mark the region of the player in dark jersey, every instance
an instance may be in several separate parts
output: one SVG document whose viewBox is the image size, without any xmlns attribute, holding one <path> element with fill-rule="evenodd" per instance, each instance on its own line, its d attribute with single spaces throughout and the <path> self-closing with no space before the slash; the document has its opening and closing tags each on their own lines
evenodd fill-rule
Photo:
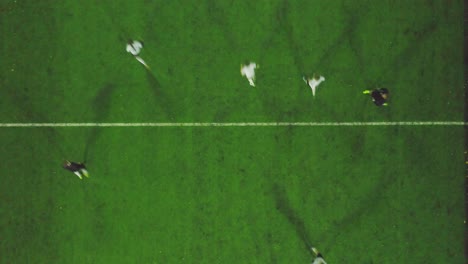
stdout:
<svg viewBox="0 0 468 264">
<path fill-rule="evenodd" d="M 84 164 L 82 163 L 71 162 L 67 160 L 63 165 L 64 168 L 72 172 L 76 175 L 81 179 L 82 179 L 82 176 L 89 177 L 89 174 Z"/>
<path fill-rule="evenodd" d="M 389 92 L 388 89 L 384 88 L 380 88 L 380 89 L 369 90 L 365 90 L 364 89 L 363 94 L 370 94 L 375 105 L 380 106 L 386 106 L 388 105 L 387 100 L 389 96 Z"/>
</svg>

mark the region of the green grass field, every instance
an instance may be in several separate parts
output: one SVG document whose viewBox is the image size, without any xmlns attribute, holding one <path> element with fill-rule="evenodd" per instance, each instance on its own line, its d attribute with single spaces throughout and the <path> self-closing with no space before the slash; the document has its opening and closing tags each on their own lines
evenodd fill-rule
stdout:
<svg viewBox="0 0 468 264">
<path fill-rule="evenodd" d="M 464 263 L 464 126 L 406 126 L 292 127 L 48 127 L 0 128 L 0 263 L 311 263 L 310 245 L 322 251 L 328 263 Z M 147 122 L 329 122 L 464 121 L 463 2 L 459 0 L 372 1 L 368 0 L 301 0 L 109 1 L 0 0 L 0 31 L 2 50 L 0 57 L 0 123 Z M 377 108 L 361 90 L 377 87 L 390 88 L 390 106 Z M 86 161 L 91 177 L 82 181 L 61 167 L 62 160 Z M 124 49 L 128 38 L 145 41 L 141 56 L 152 68 L 148 72 Z M 239 65 L 249 59 L 260 64 L 255 89 L 239 73 Z M 315 99 L 301 77 L 315 73 L 326 76 L 326 81 L 319 86 Z"/>
</svg>

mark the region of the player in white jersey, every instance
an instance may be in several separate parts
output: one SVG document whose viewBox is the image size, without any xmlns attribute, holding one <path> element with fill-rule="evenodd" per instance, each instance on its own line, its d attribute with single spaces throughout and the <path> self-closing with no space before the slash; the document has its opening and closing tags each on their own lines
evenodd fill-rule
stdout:
<svg viewBox="0 0 468 264">
<path fill-rule="evenodd" d="M 314 74 L 313 78 L 306 78 L 304 75 L 303 79 L 310 87 L 312 91 L 313 96 L 315 96 L 316 91 L 317 87 L 321 82 L 325 81 L 325 78 L 322 76 L 321 76 L 317 79 L 316 80 L 315 76 Z"/>
<path fill-rule="evenodd" d="M 255 69 L 260 67 L 255 62 L 251 62 L 247 65 L 241 64 L 241 70 L 240 68 L 241 75 L 246 77 L 248 80 L 250 85 L 254 87 L 255 87 Z"/>
<path fill-rule="evenodd" d="M 310 249 L 314 252 L 315 256 L 314 260 L 313 260 L 312 264 L 327 264 L 323 258 L 322 254 L 315 248 L 313 247 Z"/>
<path fill-rule="evenodd" d="M 140 52 L 143 47 L 143 44 L 139 41 L 135 40 L 131 40 L 127 43 L 126 50 L 126 51 L 132 54 L 135 58 L 138 61 L 142 64 L 148 69 L 149 69 L 149 67 L 142 58 L 138 56 Z"/>
</svg>

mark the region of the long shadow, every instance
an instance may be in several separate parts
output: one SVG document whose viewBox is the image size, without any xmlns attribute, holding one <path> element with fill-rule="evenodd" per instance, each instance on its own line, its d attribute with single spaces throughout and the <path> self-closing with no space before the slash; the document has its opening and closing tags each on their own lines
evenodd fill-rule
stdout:
<svg viewBox="0 0 468 264">
<path fill-rule="evenodd" d="M 358 226 L 363 219 L 364 216 L 369 214 L 381 207 L 380 205 L 384 200 L 382 196 L 383 191 L 396 180 L 396 177 L 382 177 L 381 181 L 376 185 L 372 191 L 370 191 L 360 203 L 359 207 L 347 215 L 340 221 L 335 221 L 334 230 L 340 230 L 340 232 L 332 232 L 329 234 L 335 234 L 325 238 L 326 241 L 321 242 L 324 244 L 335 244 L 341 234 L 349 232 L 353 227 Z M 291 206 L 286 196 L 286 193 L 283 187 L 279 186 L 278 184 L 274 184 L 272 190 L 276 205 L 276 209 L 287 219 L 294 228 L 298 236 L 303 242 L 304 247 L 308 250 L 314 245 L 311 241 L 309 232 L 308 232 L 303 220 L 298 215 Z"/>
<path fill-rule="evenodd" d="M 206 15 L 208 19 L 212 22 L 212 24 L 219 28 L 224 35 L 227 40 L 226 43 L 230 46 L 231 50 L 236 48 L 236 40 L 232 33 L 231 27 L 229 25 L 226 21 L 228 15 L 224 7 L 221 6 L 217 0 L 205 0 L 206 2 L 205 7 L 206 5 Z M 232 7 L 234 0 L 229 0 L 228 8 Z"/>
<path fill-rule="evenodd" d="M 359 225 L 359 223 L 363 221 L 363 216 L 369 215 L 377 209 L 382 208 L 381 203 L 385 201 L 383 194 L 385 193 L 384 191 L 392 184 L 396 181 L 396 176 L 389 173 L 381 177 L 380 181 L 376 184 L 372 191 L 370 191 L 367 195 L 363 195 L 363 199 L 359 203 L 359 207 L 358 207 L 339 221 L 334 221 L 334 230 L 339 230 L 339 232 L 334 232 L 333 231 L 334 235 L 327 237 L 327 244 L 334 244 L 340 235 L 349 232 L 354 227 Z"/>
<path fill-rule="evenodd" d="M 160 83 L 153 73 L 149 71 L 146 71 L 146 74 L 149 85 L 149 87 L 156 101 L 161 108 L 163 113 L 165 117 L 171 119 L 175 116 L 176 110 L 175 106 L 177 105 L 175 99 L 174 101 L 168 93 L 168 92 L 163 89 Z"/>
<path fill-rule="evenodd" d="M 342 9 L 347 16 L 345 20 L 345 26 L 341 33 L 328 47 L 314 65 L 313 69 L 324 68 L 329 63 L 331 58 L 335 55 L 337 50 L 343 45 L 349 44 L 355 56 L 362 71 L 366 71 L 362 54 L 362 49 L 357 40 L 357 36 L 356 32 L 362 19 L 369 10 L 368 5 L 361 5 L 359 8 L 346 6 L 344 1 Z M 403 66 L 408 60 L 419 48 L 423 41 L 427 40 L 429 36 L 437 30 L 437 20 L 432 20 L 420 28 L 412 29 L 405 32 L 409 38 L 413 39 L 412 44 L 398 55 L 393 62 L 388 65 L 384 73 L 394 68 Z M 288 0 L 284 0 L 277 8 L 277 17 L 279 29 L 284 31 L 287 38 L 296 65 L 301 73 L 305 72 L 304 64 L 300 54 L 303 54 L 300 47 L 294 39 L 292 28 L 288 15 L 290 9 Z"/>
<path fill-rule="evenodd" d="M 108 18 L 110 24 L 115 28 L 116 28 L 119 34 L 118 38 L 122 43 L 126 43 L 130 38 L 131 34 L 124 28 L 115 16 L 111 13 L 111 9 L 113 6 L 113 4 L 106 1 L 101 1 L 99 5 L 95 6 L 100 7 L 103 12 L 106 13 L 106 17 Z"/>
<path fill-rule="evenodd" d="M 112 95 L 117 87 L 113 84 L 106 84 L 98 93 L 94 99 L 93 99 L 91 107 L 95 114 L 95 122 L 98 123 L 105 121 L 109 114 L 111 102 Z M 84 163 L 88 163 L 91 159 L 90 158 L 90 148 L 96 144 L 97 140 L 101 133 L 102 129 L 103 128 L 94 126 L 91 130 L 86 142 L 85 147 L 83 161 Z"/>
<path fill-rule="evenodd" d="M 382 83 L 386 75 L 391 71 L 394 78 L 400 72 L 394 69 L 404 66 L 408 60 L 415 56 L 419 48 L 437 29 L 437 21 L 431 21 L 419 28 L 412 29 L 407 32 L 405 32 L 414 44 L 412 44 L 395 57 L 395 59 L 386 65 L 382 65 L 382 71 L 376 76 L 370 77 L 366 75 L 366 68 L 363 55 L 363 51 L 356 34 L 362 19 L 369 10 L 368 5 L 362 5 L 356 8 L 354 5 L 347 6 L 344 1 L 342 8 L 344 14 L 346 14 L 344 29 L 335 40 L 329 43 L 318 60 L 313 65 L 312 69 L 322 69 L 322 71 L 326 71 L 327 67 L 332 63 L 332 59 L 335 55 L 337 50 L 348 44 L 356 59 L 362 74 L 359 76 L 366 76 L 364 81 L 368 84 L 366 87 L 375 87 Z M 291 11 L 289 0 L 285 0 L 279 3 L 276 13 L 277 23 L 277 29 L 265 43 L 270 43 L 275 34 L 279 34 L 284 33 L 289 45 L 290 52 L 294 60 L 295 65 L 300 73 L 305 74 L 311 69 L 305 69 L 304 56 L 299 44 L 294 38 L 293 29 L 289 16 Z M 276 111 L 270 111 L 277 103 L 273 100 L 268 101 L 264 99 L 260 99 L 266 112 L 275 120 L 281 120 L 302 110 L 297 107 L 284 112 L 276 113 Z M 331 107 L 330 112 L 335 110 Z"/>
<path fill-rule="evenodd" d="M 290 8 L 288 0 L 283 0 L 279 5 L 276 11 L 276 18 L 279 25 L 279 29 L 284 32 L 289 46 L 289 50 L 294 60 L 294 62 L 299 71 L 299 72 L 303 73 L 305 69 L 304 63 L 302 57 L 303 53 L 300 48 L 300 47 L 294 38 L 293 31 L 293 27 L 291 23 L 289 18 Z"/>
<path fill-rule="evenodd" d="M 294 228 L 298 236 L 303 242 L 304 246 L 306 250 L 310 250 L 310 249 L 313 244 L 311 243 L 310 236 L 304 223 L 304 222 L 298 215 L 291 206 L 286 196 L 286 192 L 280 185 L 274 184 L 272 188 L 272 192 L 275 200 L 276 205 L 276 209 L 287 219 Z"/>
<path fill-rule="evenodd" d="M 323 68 L 332 56 L 334 56 L 338 48 L 343 45 L 350 42 L 355 49 L 355 32 L 357 29 L 362 17 L 369 11 L 365 4 L 363 8 L 351 8 L 343 5 L 342 9 L 347 16 L 345 19 L 345 27 L 335 41 L 327 45 L 328 47 L 323 54 L 317 61 L 314 66 L 313 69 Z M 290 8 L 288 0 L 284 0 L 278 7 L 276 16 L 279 24 L 278 26 L 280 30 L 284 31 L 286 37 L 289 45 L 291 54 L 300 73 L 307 73 L 305 68 L 304 60 L 303 58 L 305 53 L 301 49 L 294 37 L 292 25 L 289 18 Z"/>
<path fill-rule="evenodd" d="M 330 60 L 336 53 L 336 52 L 341 46 L 346 44 L 350 44 L 353 51 L 355 51 L 355 56 L 360 59 L 359 49 L 355 38 L 358 27 L 361 22 L 362 16 L 363 18 L 368 11 L 367 4 L 362 9 L 361 7 L 355 8 L 348 7 L 343 4 L 342 8 L 344 12 L 342 12 L 348 15 L 345 19 L 345 27 L 335 41 L 326 46 L 329 47 L 323 52 L 321 57 L 318 59 L 313 68 L 324 68 Z"/>
<path fill-rule="evenodd" d="M 288 0 L 282 0 L 276 9 L 276 26 L 277 30 L 271 34 L 271 36 L 266 40 L 264 45 L 265 49 L 271 42 L 276 35 L 283 34 L 285 37 L 289 46 L 290 53 L 293 58 L 295 66 L 300 74 L 297 78 L 299 79 L 304 75 L 308 75 L 310 70 L 315 69 L 319 69 L 326 70 L 327 64 L 334 55 L 339 47 L 347 43 L 351 44 L 354 50 L 359 51 L 355 37 L 355 32 L 361 20 L 361 18 L 367 11 L 367 9 L 352 10 L 349 7 L 343 6 L 344 13 L 349 15 L 348 16 L 345 23 L 345 27 L 335 41 L 329 44 L 328 47 L 323 54 L 315 63 L 312 69 L 308 69 L 307 70 L 304 62 L 306 58 L 304 57 L 305 51 L 303 51 L 298 43 L 294 38 L 293 29 L 289 16 L 291 9 Z M 271 109 L 276 109 L 277 102 L 274 100 L 266 100 L 265 98 L 261 98 L 264 110 L 273 120 L 284 120 L 284 118 L 292 118 L 303 111 L 303 106 L 298 103 L 292 105 L 298 105 L 286 111 L 279 112 L 275 111 L 271 111 Z M 335 112 L 334 115 L 338 115 L 336 108 L 330 108 L 326 110 L 330 112 Z M 304 84 L 304 90 L 307 89 L 306 84 Z M 300 101 L 300 96 L 298 96 L 298 101 Z M 360 58 L 359 54 L 355 55 Z"/>
<path fill-rule="evenodd" d="M 44 123 L 50 123 L 47 117 L 39 111 L 34 107 L 33 102 L 34 98 L 29 95 L 27 90 L 25 91 L 20 89 L 14 91 L 16 92 L 9 93 L 9 97 L 16 103 L 14 105 L 19 109 L 22 116 L 27 120 L 31 122 Z M 60 158 L 65 159 L 66 155 L 61 143 L 62 141 L 59 136 L 56 129 L 57 128 L 49 127 L 38 128 L 39 133 L 41 133 L 47 141 L 51 151 L 49 152 L 53 152 L 53 148 L 57 150 L 60 156 Z"/>
<path fill-rule="evenodd" d="M 415 55 L 420 54 L 419 51 L 420 47 L 425 44 L 425 43 L 429 38 L 438 28 L 438 21 L 434 20 L 429 22 L 423 26 L 419 28 L 408 30 L 404 32 L 411 41 L 410 45 L 396 56 L 392 62 L 384 66 L 381 74 L 375 80 L 381 80 L 385 74 L 386 76 L 390 71 L 392 74 L 392 78 L 397 78 L 397 76 L 403 72 L 399 68 L 404 68 L 408 63 Z"/>
</svg>

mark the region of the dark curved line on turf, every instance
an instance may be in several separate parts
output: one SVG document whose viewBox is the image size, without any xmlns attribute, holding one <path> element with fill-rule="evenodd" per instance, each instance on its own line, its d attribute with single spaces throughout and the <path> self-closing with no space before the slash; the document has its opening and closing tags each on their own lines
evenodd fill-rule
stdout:
<svg viewBox="0 0 468 264">
<path fill-rule="evenodd" d="M 275 200 L 276 209 L 283 215 L 294 228 L 298 237 L 303 241 L 305 249 L 309 250 L 312 245 L 311 241 L 310 241 L 308 232 L 303 220 L 298 216 L 297 212 L 293 209 L 288 200 L 284 188 L 283 188 L 276 184 L 273 184 L 272 190 L 273 196 Z"/>
<path fill-rule="evenodd" d="M 18 89 L 14 91 L 16 92 L 9 93 L 10 98 L 12 98 L 15 103 L 14 104 L 18 109 L 20 113 L 24 116 L 24 119 L 29 120 L 35 120 L 38 122 L 48 123 L 48 118 L 39 111 L 35 109 L 33 104 L 33 100 L 28 92 L 21 90 L 23 89 Z M 62 143 L 63 141 L 59 139 L 59 136 L 54 127 L 46 127 L 46 128 L 39 130 L 44 132 L 43 134 L 50 146 L 54 147 L 59 151 L 60 158 L 65 159 L 66 157 L 65 152 L 62 147 Z"/>
<path fill-rule="evenodd" d="M 219 4 L 223 1 L 215 0 L 206 0 L 206 8 L 207 18 L 212 21 L 212 25 L 220 30 L 227 40 L 226 42 L 231 50 L 236 48 L 236 43 L 235 38 L 232 34 L 231 26 L 226 22 L 226 18 L 228 15 L 225 8 Z M 227 4 L 231 7 L 234 1 L 232 0 Z"/>
<path fill-rule="evenodd" d="M 289 20 L 289 16 L 290 8 L 288 0 L 283 0 L 277 9 L 276 16 L 277 20 L 279 24 L 279 28 L 284 32 L 289 46 L 289 50 L 294 60 L 294 62 L 300 73 L 304 72 L 304 64 L 300 54 L 304 54 L 299 48 L 299 46 L 294 39 L 293 31 L 293 27 Z"/>
<path fill-rule="evenodd" d="M 412 44 L 402 51 L 399 55 L 395 56 L 394 60 L 389 64 L 382 68 L 384 69 L 381 74 L 374 80 L 375 84 L 374 87 L 375 87 L 384 82 L 384 76 L 389 76 L 393 79 L 398 78 L 396 77 L 404 71 L 394 69 L 400 69 L 404 68 L 409 60 L 416 55 L 419 54 L 420 47 L 427 41 L 428 41 L 430 36 L 437 31 L 438 27 L 438 21 L 434 20 L 429 22 L 419 29 L 413 30 L 413 37 L 408 41 L 414 44 Z"/>
<path fill-rule="evenodd" d="M 131 36 L 127 30 L 123 28 L 121 24 L 116 20 L 110 11 L 110 7 L 111 7 L 115 6 L 113 4 L 105 3 L 103 4 L 107 6 L 105 9 L 103 5 L 95 5 L 104 8 L 100 8 L 107 14 L 107 18 L 108 18 L 111 25 L 115 27 L 119 32 L 118 40 L 125 44 L 131 37 Z"/>
<path fill-rule="evenodd" d="M 168 93 L 169 92 L 163 89 L 161 84 L 154 74 L 147 70 L 146 73 L 148 83 L 154 98 L 157 102 L 156 106 L 161 108 L 161 112 L 165 115 L 166 119 L 170 120 L 173 119 L 176 114 L 176 109 L 174 108 L 177 104 Z"/>
<path fill-rule="evenodd" d="M 335 233 L 335 235 L 331 237 L 326 238 L 328 244 L 333 244 L 338 243 L 338 237 L 343 234 L 349 233 L 353 227 L 358 226 L 362 222 L 364 217 L 367 216 L 378 209 L 384 207 L 380 205 L 386 200 L 384 198 L 385 190 L 395 182 L 397 178 L 395 175 L 389 172 L 385 172 L 387 173 L 380 177 L 380 181 L 376 184 L 372 191 L 368 192 L 368 194 L 363 196 L 360 202 L 356 202 L 359 204 L 359 207 L 348 214 L 339 221 L 335 221 L 334 230 L 340 230 L 340 232 Z"/>
<path fill-rule="evenodd" d="M 101 123 L 105 121 L 109 115 L 111 104 L 112 95 L 117 87 L 113 84 L 108 83 L 102 87 L 96 95 L 92 102 L 91 107 L 95 114 L 95 123 Z M 91 149 L 96 143 L 102 131 L 103 127 L 93 127 L 86 141 L 84 151 L 83 162 L 85 163 L 89 162 L 90 158 L 89 154 Z"/>
<path fill-rule="evenodd" d="M 320 68 L 322 72 L 326 70 L 327 64 L 338 48 L 344 44 L 349 43 L 355 51 L 359 62 L 363 65 L 363 58 L 357 54 L 359 50 L 354 36 L 362 17 L 366 13 L 368 8 L 357 8 L 355 11 L 343 6 L 344 13 L 349 15 L 345 24 L 345 28 L 335 41 L 329 44 L 323 55 L 316 62 L 312 69 L 305 69 L 305 64 L 303 58 L 304 51 L 300 47 L 295 39 L 293 31 L 293 26 L 290 21 L 289 14 L 291 10 L 290 4 L 288 0 L 283 0 L 276 9 L 276 21 L 277 25 L 273 28 L 278 28 L 278 32 L 273 32 L 270 38 L 266 39 L 264 46 L 266 47 L 276 35 L 283 33 L 289 46 L 289 50 L 300 75 L 310 75 L 312 71 L 316 71 Z M 296 103 L 290 105 L 296 105 L 285 111 L 271 111 L 271 109 L 277 109 L 279 104 L 274 98 L 266 97 L 258 98 L 262 103 L 265 114 L 270 116 L 271 120 L 296 120 L 293 118 L 305 110 L 301 99 L 301 95 L 308 87 L 304 84 L 303 89 L 297 89 L 298 94 Z M 335 107 L 327 107 L 326 111 L 336 116 L 340 115 L 337 111 Z M 301 76 L 296 77 L 301 79 Z"/>
</svg>

